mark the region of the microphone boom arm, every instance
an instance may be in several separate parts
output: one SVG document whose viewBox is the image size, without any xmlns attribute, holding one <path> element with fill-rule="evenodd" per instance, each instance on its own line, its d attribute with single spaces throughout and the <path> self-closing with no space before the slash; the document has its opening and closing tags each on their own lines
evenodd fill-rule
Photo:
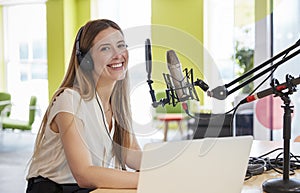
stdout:
<svg viewBox="0 0 300 193">
<path fill-rule="evenodd" d="M 300 53 L 300 48 L 296 51 L 289 55 L 287 54 L 294 50 L 300 46 L 300 38 L 296 43 L 285 50 L 266 61 L 249 71 L 237 78 L 229 83 L 222 86 L 219 86 L 210 91 L 208 91 L 208 96 L 210 96 L 220 100 L 223 100 L 227 98 L 227 96 L 231 94 L 250 83 L 251 82 L 262 76 L 268 72 L 271 71 L 292 58 L 296 56 Z M 228 90 L 228 88 L 252 75 L 252 74 L 266 66 L 266 65 L 271 64 L 276 60 L 282 56 L 284 56 L 280 61 L 272 65 L 266 69 L 252 77 L 248 79 L 234 88 L 230 90 Z"/>
</svg>

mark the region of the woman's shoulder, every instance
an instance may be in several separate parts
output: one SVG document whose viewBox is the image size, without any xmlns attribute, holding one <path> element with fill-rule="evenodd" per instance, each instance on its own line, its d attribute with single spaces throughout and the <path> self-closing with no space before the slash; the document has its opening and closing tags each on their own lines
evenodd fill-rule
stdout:
<svg viewBox="0 0 300 193">
<path fill-rule="evenodd" d="M 64 91 L 65 92 L 69 94 L 76 95 L 80 95 L 79 90 L 75 88 L 65 88 Z"/>
<path fill-rule="evenodd" d="M 53 104 L 58 103 L 67 103 L 69 104 L 71 102 L 79 101 L 81 100 L 81 96 L 77 90 L 72 88 L 64 88 L 57 91 L 56 95 L 53 100 Z"/>
<path fill-rule="evenodd" d="M 79 111 L 81 105 L 81 98 L 79 93 L 75 90 L 71 88 L 60 88 L 60 89 L 56 91 L 55 96 L 51 104 L 50 110 L 49 111 L 48 118 L 49 124 L 57 114 L 61 112 L 67 112 L 78 116 L 81 115 Z"/>
<path fill-rule="evenodd" d="M 60 96 L 75 97 L 80 97 L 81 99 L 80 95 L 81 96 L 78 90 L 73 88 L 64 88 L 60 93 L 59 95 L 58 93 L 58 97 Z"/>
</svg>

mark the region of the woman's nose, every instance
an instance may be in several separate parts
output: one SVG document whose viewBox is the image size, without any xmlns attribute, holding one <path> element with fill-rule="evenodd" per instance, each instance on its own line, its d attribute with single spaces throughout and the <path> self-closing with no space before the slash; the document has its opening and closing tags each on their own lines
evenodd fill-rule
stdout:
<svg viewBox="0 0 300 193">
<path fill-rule="evenodd" d="M 121 49 L 117 47 L 113 47 L 112 54 L 113 54 L 113 58 L 118 58 L 122 56 L 126 51 L 128 49 Z"/>
</svg>

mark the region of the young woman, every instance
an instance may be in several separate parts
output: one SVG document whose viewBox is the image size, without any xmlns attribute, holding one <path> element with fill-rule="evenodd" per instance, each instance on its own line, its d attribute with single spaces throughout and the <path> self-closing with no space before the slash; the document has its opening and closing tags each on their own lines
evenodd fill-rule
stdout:
<svg viewBox="0 0 300 193">
<path fill-rule="evenodd" d="M 79 30 L 74 45 L 68 69 L 61 85 L 55 93 L 43 118 L 37 138 L 27 177 L 28 182 L 27 193 L 44 192 L 87 192 L 96 188 L 136 188 L 138 181 L 138 172 L 140 161 L 140 149 L 131 127 L 131 115 L 129 99 L 129 83 L 127 70 L 128 64 L 128 52 L 123 33 L 117 24 L 110 20 L 102 19 L 90 21 Z"/>
</svg>

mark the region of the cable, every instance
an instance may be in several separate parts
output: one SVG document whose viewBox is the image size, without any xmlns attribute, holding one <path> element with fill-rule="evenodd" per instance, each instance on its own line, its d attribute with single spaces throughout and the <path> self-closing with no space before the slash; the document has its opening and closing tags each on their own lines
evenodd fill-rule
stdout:
<svg viewBox="0 0 300 193">
<path fill-rule="evenodd" d="M 284 161 L 282 157 L 283 153 L 283 148 L 278 148 L 271 151 L 257 157 L 250 157 L 249 160 L 247 169 L 245 177 L 245 181 L 256 175 L 258 175 L 262 174 L 266 171 L 273 170 L 279 174 L 283 174 L 283 163 Z M 296 170 L 300 169 L 300 159 L 299 161 L 300 156 L 297 156 L 291 153 L 290 154 L 290 171 L 289 175 L 294 175 Z M 276 152 L 276 151 L 280 151 L 276 157 L 272 159 L 268 158 L 269 155 Z"/>
<path fill-rule="evenodd" d="M 193 115 L 190 113 L 188 106 L 186 102 L 182 102 L 182 106 L 185 112 L 189 117 L 199 120 L 206 120 L 215 119 L 220 117 L 226 114 L 228 114 L 232 111 L 236 109 L 236 107 L 235 107 L 228 111 L 223 114 L 224 113 L 220 114 L 210 114 L 212 115 L 208 118 L 203 118 L 199 116 Z"/>
<path fill-rule="evenodd" d="M 104 124 L 106 132 L 110 139 L 112 143 L 112 147 L 115 153 L 117 154 L 116 156 L 119 161 L 120 165 L 121 163 L 122 170 L 126 170 L 126 166 L 123 163 L 120 156 L 117 156 L 119 155 L 116 151 L 115 145 L 114 145 L 115 143 L 112 138 L 107 127 L 105 119 L 105 114 L 98 98 L 97 92 L 95 90 L 95 96 L 99 107 L 101 111 L 103 124 Z"/>
<path fill-rule="evenodd" d="M 188 104 L 186 102 L 182 102 L 182 107 L 187 115 L 192 118 L 196 119 L 197 121 L 202 120 L 207 120 L 216 119 L 221 117 L 232 112 L 233 111 L 231 118 L 230 124 L 230 128 L 232 129 L 234 117 L 239 107 L 242 103 L 240 102 L 234 107 L 230 110 L 226 112 L 223 114 L 211 114 L 211 116 L 206 118 L 205 118 L 198 116 L 192 115 L 189 110 Z M 269 75 L 247 96 L 253 95 L 252 94 L 270 78 L 276 69 L 277 68 L 273 69 Z"/>
<path fill-rule="evenodd" d="M 250 96 L 260 87 L 270 78 L 278 67 L 279 66 L 275 67 L 267 77 L 256 87 L 253 91 L 248 94 L 248 96 Z M 241 102 L 237 104 L 234 108 L 227 112 L 228 113 L 232 111 L 233 111 L 233 113 L 230 125 L 231 125 L 231 128 L 233 124 L 233 120 L 235 115 L 238 108 L 241 104 Z M 287 51 L 283 57 L 282 59 L 285 59 L 289 53 L 291 51 Z M 299 44 L 300 40 L 300 39 L 295 43 L 298 44 Z"/>
<path fill-rule="evenodd" d="M 187 115 L 191 117 L 192 118 L 194 118 L 200 120 L 202 119 L 203 120 L 218 118 L 224 114 L 221 115 L 214 115 L 209 118 L 202 118 L 199 116 L 192 115 L 189 110 L 188 105 L 186 102 L 182 102 L 182 106 Z M 248 96 L 252 95 L 255 91 L 265 83 L 272 75 L 277 68 L 278 67 L 274 68 L 268 76 L 253 90 Z M 232 127 L 233 118 L 238 108 L 241 104 L 241 102 L 239 103 L 234 107 L 230 110 L 224 113 L 225 114 L 228 114 L 232 112 L 233 110 L 233 114 L 231 122 L 230 126 L 231 125 Z"/>
<path fill-rule="evenodd" d="M 231 118 L 230 123 L 230 127 L 233 131 L 233 121 L 237 111 L 240 105 L 242 105 L 242 104 L 241 100 L 237 105 L 230 110 L 226 112 L 223 114 L 211 114 L 211 116 L 206 118 L 203 118 L 199 116 L 192 115 L 189 110 L 188 104 L 186 102 L 182 102 L 182 107 L 187 115 L 192 118 L 196 119 L 197 121 L 202 120 L 207 120 L 216 119 L 221 117 L 232 112 L 233 112 Z M 271 72 L 264 80 L 260 82 L 260 84 L 253 89 L 253 91 L 248 94 L 248 96 L 252 95 L 255 92 L 271 77 L 277 68 L 276 66 Z M 288 51 L 283 57 L 283 59 L 288 55 Z"/>
<path fill-rule="evenodd" d="M 263 172 L 267 170 L 267 163 L 264 159 L 252 157 L 250 157 L 248 164 L 247 170 L 245 178 L 245 180 L 247 180 L 251 178 L 253 176 L 262 174 Z"/>
<path fill-rule="evenodd" d="M 253 93 L 257 91 L 257 89 L 263 85 L 273 74 L 277 68 L 278 67 L 274 68 L 268 76 L 256 87 L 253 91 L 248 94 L 248 96 L 252 95 Z M 240 105 L 242 105 L 242 104 L 241 100 L 231 111 L 233 111 L 230 124 L 230 128 L 232 128 L 234 117 Z"/>
</svg>

